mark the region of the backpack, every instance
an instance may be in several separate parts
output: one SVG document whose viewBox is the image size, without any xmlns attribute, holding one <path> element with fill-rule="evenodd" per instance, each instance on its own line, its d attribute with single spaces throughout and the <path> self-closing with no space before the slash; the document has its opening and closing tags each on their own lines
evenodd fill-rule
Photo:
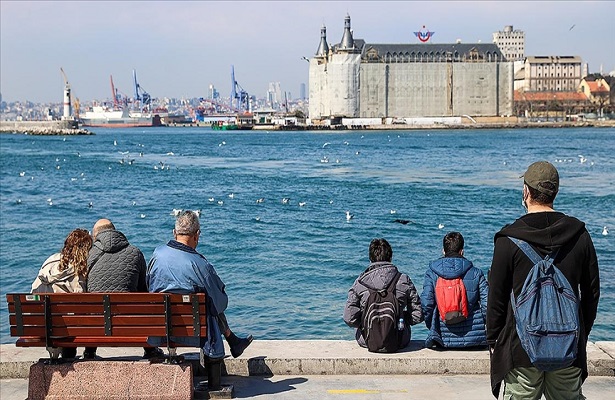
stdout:
<svg viewBox="0 0 615 400">
<path fill-rule="evenodd" d="M 436 302 L 441 319 L 445 324 L 450 325 L 456 324 L 466 320 L 469 314 L 468 309 L 468 303 L 466 289 L 462 279 L 459 277 L 452 279 L 446 279 L 439 276 L 436 282 L 435 289 L 435 296 Z"/>
<path fill-rule="evenodd" d="M 511 302 L 516 322 L 516 330 L 522 346 L 537 369 L 544 371 L 551 371 L 568 367 L 573 363 L 577 356 L 579 333 L 579 302 L 570 284 L 564 275 L 553 263 L 557 253 L 551 254 L 542 259 L 529 244 L 521 240 L 509 237 L 514 242 L 534 264 L 525 281 L 519 296 L 516 298 L 511 290 Z"/>
<path fill-rule="evenodd" d="M 374 289 L 361 282 L 369 291 L 369 295 L 363 311 L 362 320 L 362 333 L 369 352 L 387 353 L 396 352 L 399 348 L 402 332 L 398 328 L 398 322 L 401 316 L 400 308 L 395 293 L 395 287 L 401 275 L 399 271 L 395 277 L 385 289 Z"/>
</svg>

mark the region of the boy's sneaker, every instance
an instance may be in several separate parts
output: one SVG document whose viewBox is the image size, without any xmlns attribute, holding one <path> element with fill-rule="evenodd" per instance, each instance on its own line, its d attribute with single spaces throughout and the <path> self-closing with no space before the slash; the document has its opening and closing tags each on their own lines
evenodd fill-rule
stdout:
<svg viewBox="0 0 615 400">
<path fill-rule="evenodd" d="M 244 351 L 252 342 L 253 340 L 253 336 L 249 334 L 246 338 L 242 338 L 232 345 L 229 345 L 231 352 L 232 356 L 235 358 L 239 357 Z"/>
<path fill-rule="evenodd" d="M 83 354 L 82 358 L 85 360 L 91 360 L 96 359 L 96 352 L 86 351 L 84 351 Z"/>
<path fill-rule="evenodd" d="M 164 352 L 159 348 L 148 348 L 144 350 L 144 352 L 143 359 L 164 358 Z"/>
</svg>

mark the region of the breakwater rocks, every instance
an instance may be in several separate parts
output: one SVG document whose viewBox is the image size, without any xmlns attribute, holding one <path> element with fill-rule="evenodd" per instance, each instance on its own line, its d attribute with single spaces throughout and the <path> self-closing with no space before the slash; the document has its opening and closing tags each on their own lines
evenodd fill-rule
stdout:
<svg viewBox="0 0 615 400">
<path fill-rule="evenodd" d="M 86 129 L 78 128 L 77 121 L 0 121 L 0 133 L 14 133 L 32 135 L 93 135 L 93 133 Z"/>
</svg>

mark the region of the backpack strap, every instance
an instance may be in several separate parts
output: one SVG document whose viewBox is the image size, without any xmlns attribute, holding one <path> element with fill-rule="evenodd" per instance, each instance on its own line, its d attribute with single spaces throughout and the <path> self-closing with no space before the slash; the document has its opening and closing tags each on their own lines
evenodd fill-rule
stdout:
<svg viewBox="0 0 615 400">
<path fill-rule="evenodd" d="M 526 242 L 522 240 L 513 237 L 509 237 L 510 240 L 517 245 L 532 262 L 533 264 L 537 264 L 539 262 L 543 260 L 543 258 Z M 554 252 L 545 256 L 544 260 L 550 262 L 548 263 L 553 264 L 554 260 L 558 253 L 559 249 Z"/>
</svg>

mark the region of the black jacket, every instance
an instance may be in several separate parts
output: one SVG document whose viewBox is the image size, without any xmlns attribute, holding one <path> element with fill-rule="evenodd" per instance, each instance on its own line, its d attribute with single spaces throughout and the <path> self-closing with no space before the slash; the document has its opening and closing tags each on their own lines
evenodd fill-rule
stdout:
<svg viewBox="0 0 615 400">
<path fill-rule="evenodd" d="M 587 378 L 587 366 L 586 347 L 587 339 L 596 317 L 600 288 L 597 257 L 591 238 L 583 222 L 559 212 L 540 212 L 525 215 L 496 234 L 494 239 L 495 245 L 491 268 L 488 275 L 489 289 L 487 312 L 487 341 L 494 349 L 491 358 L 491 383 L 494 396 L 498 396 L 501 382 L 510 370 L 517 367 L 531 367 L 532 365 L 526 353 L 521 346 L 516 330 L 513 312 L 510 303 L 511 289 L 518 295 L 533 264 L 529 259 L 507 236 L 514 237 L 526 241 L 543 257 L 559 249 L 555 263 L 565 276 L 580 299 L 580 315 L 581 331 L 577 359 L 573 365 L 583 369 L 582 379 Z"/>
<path fill-rule="evenodd" d="M 99 233 L 90 251 L 88 259 L 88 272 L 86 288 L 86 292 L 148 292 L 145 281 L 146 265 L 143 254 L 137 247 L 130 245 L 124 234 L 116 230 L 108 230 Z"/>
</svg>

